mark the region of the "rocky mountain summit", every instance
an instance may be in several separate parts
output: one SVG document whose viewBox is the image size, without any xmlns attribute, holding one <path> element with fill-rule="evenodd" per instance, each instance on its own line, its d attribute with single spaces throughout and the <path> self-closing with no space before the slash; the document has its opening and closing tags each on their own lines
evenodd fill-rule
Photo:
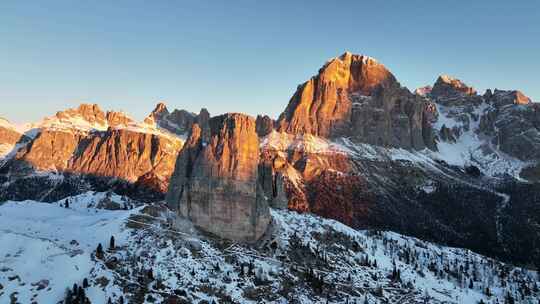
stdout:
<svg viewBox="0 0 540 304">
<path fill-rule="evenodd" d="M 456 98 L 467 96 L 475 95 L 477 94 L 476 90 L 472 87 L 468 86 L 460 80 L 447 75 L 441 75 L 437 79 L 430 92 L 431 96 L 443 97 L 448 97 L 446 98 L 454 97 L 458 97 Z"/>
<path fill-rule="evenodd" d="M 318 74 L 300 86 L 289 102 L 288 106 L 278 119 L 278 130 L 290 133 L 301 134 L 306 133 L 328 138 L 348 137 L 355 142 L 390 147 L 402 147 L 408 149 L 434 148 L 429 121 L 432 119 L 432 107 L 428 100 L 414 94 L 402 87 L 391 72 L 373 58 L 361 55 L 354 55 L 348 52 L 329 61 L 320 69 Z"/>
<path fill-rule="evenodd" d="M 175 134 L 182 135 L 186 135 L 190 132 L 191 127 L 196 120 L 198 116 L 194 113 L 189 112 L 185 110 L 179 110 L 175 109 L 171 114 L 163 102 L 160 102 L 147 118 L 145 119 L 145 123 L 150 124 L 155 124 L 158 126 Z"/>
</svg>

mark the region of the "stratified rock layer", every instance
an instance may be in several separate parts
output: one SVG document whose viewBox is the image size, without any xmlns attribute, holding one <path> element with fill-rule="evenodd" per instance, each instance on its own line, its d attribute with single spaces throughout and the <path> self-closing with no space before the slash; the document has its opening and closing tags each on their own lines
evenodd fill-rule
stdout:
<svg viewBox="0 0 540 304">
<path fill-rule="evenodd" d="M 268 205 L 258 181 L 259 149 L 259 142 L 256 131 L 256 124 L 253 118 L 240 114 L 225 114 L 207 120 L 203 119 L 198 123 L 194 124 L 190 135 L 177 161 L 176 168 L 170 183 L 167 201 L 170 207 L 191 220 L 195 225 L 204 230 L 224 238 L 246 242 L 253 242 L 260 238 L 265 231 L 270 221 Z"/>
<path fill-rule="evenodd" d="M 59 112 L 52 118 L 47 119 L 46 123 L 29 143 L 19 149 L 13 158 L 8 161 L 2 170 L 11 176 L 22 177 L 34 171 L 89 176 L 100 178 L 115 179 L 150 189 L 156 193 L 157 197 L 162 196 L 167 190 L 169 179 L 174 169 L 174 165 L 178 154 L 182 146 L 182 141 L 171 135 L 128 126 L 134 121 L 121 112 L 104 112 L 96 105 L 82 105 L 77 108 Z"/>
</svg>

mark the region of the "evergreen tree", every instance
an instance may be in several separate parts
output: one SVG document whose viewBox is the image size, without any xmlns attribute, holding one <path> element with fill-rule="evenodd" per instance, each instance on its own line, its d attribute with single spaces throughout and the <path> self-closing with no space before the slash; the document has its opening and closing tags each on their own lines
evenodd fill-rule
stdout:
<svg viewBox="0 0 540 304">
<path fill-rule="evenodd" d="M 503 303 L 508 304 L 515 304 L 515 301 L 513 297 L 510 293 L 511 292 L 507 292 L 507 294 L 505 298 L 505 302 Z"/>
<path fill-rule="evenodd" d="M 469 284 L 469 289 L 473 289 L 474 286 L 473 281 L 474 280 L 470 279 Z"/>
<path fill-rule="evenodd" d="M 87 278 L 84 278 L 83 283 L 83 288 L 88 288 L 89 286 Z"/>
<path fill-rule="evenodd" d="M 251 275 L 249 276 L 253 275 L 254 266 L 251 260 L 250 261 L 248 267 L 248 275 Z"/>
<path fill-rule="evenodd" d="M 65 293 L 64 304 L 70 304 L 74 303 L 72 301 L 72 291 L 68 288 L 67 288 Z"/>
<path fill-rule="evenodd" d="M 103 259 L 104 255 L 103 248 L 101 244 L 102 243 L 99 243 L 96 249 L 96 251 L 95 255 L 97 259 Z"/>
<path fill-rule="evenodd" d="M 109 245 L 109 249 L 111 250 L 115 250 L 115 240 L 114 236 L 111 236 Z"/>
<path fill-rule="evenodd" d="M 64 208 L 69 208 L 69 199 L 66 198 L 64 202 Z"/>
</svg>

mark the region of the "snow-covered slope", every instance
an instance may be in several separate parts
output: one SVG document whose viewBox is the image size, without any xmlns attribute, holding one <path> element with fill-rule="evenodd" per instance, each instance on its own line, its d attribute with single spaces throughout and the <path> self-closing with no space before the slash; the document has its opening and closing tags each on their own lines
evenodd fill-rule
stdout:
<svg viewBox="0 0 540 304">
<path fill-rule="evenodd" d="M 251 246 L 222 241 L 200 233 L 187 222 L 171 227 L 167 219 L 172 215 L 159 205 L 132 207 L 134 202 L 119 196 L 90 192 L 69 199 L 69 208 L 64 207 L 65 201 L 47 204 L 32 201 L 7 202 L 0 206 L 0 303 L 8 303 L 14 299 L 21 303 L 57 303 L 63 299 L 67 289 L 75 283 L 81 285 L 86 277 L 90 286 L 84 290 L 91 303 L 105 303 L 109 298 L 118 302 L 121 295 L 126 303 L 161 303 L 175 298 L 180 303 L 288 303 L 294 299 L 298 303 L 344 303 L 348 299 L 349 303 L 413 303 L 425 301 L 432 303 L 476 303 L 480 300 L 503 303 L 507 293 L 525 303 L 538 300 L 538 273 L 503 264 L 465 250 L 438 246 L 412 238 L 389 232 L 357 231 L 334 221 L 287 211 L 272 210 L 273 226 L 261 242 Z M 99 209 L 105 199 L 122 207 L 115 211 Z M 105 250 L 103 259 L 97 259 L 94 252 L 99 242 Z M 111 235 L 115 237 L 115 250 L 107 250 Z"/>
<path fill-rule="evenodd" d="M 507 174 L 519 179 L 519 174 L 523 168 L 527 166 L 527 162 L 522 161 L 504 153 L 491 143 L 492 138 L 481 133 L 479 129 L 481 117 L 491 110 L 492 106 L 484 102 L 476 106 L 469 105 L 467 109 L 463 106 L 446 107 L 442 105 L 437 105 L 439 116 L 437 121 L 434 125 L 435 129 L 440 130 L 443 126 L 453 130 L 456 135 L 454 141 L 448 141 L 440 140 L 437 145 L 438 152 L 429 154 L 434 158 L 443 160 L 452 165 L 461 166 L 474 165 L 479 167 L 487 176 L 500 176 Z"/>
<path fill-rule="evenodd" d="M 97 243 L 107 244 L 111 235 L 115 235 L 120 243 L 128 239 L 128 233 L 123 228 L 126 219 L 138 209 L 121 212 L 88 208 L 88 204 L 94 204 L 104 198 L 104 194 L 88 193 L 71 199 L 69 208 L 63 208 L 64 201 L 51 204 L 32 201 L 8 202 L 0 206 L 0 287 L 0 303 L 8 303 L 13 298 L 17 299 L 16 303 L 56 303 L 63 299 L 66 288 L 76 282 L 81 282 L 89 273 L 102 274 L 99 270 L 94 269 L 94 263 L 91 255 Z M 89 288 L 87 292 L 91 299 L 105 298 L 105 293 L 98 288 Z M 95 303 L 103 302 L 95 299 Z M 118 200 L 117 196 L 112 200 Z"/>
</svg>

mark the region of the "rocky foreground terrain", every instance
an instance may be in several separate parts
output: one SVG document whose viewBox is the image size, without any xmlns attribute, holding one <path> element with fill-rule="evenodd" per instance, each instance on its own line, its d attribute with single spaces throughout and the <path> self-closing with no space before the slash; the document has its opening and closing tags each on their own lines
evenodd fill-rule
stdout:
<svg viewBox="0 0 540 304">
<path fill-rule="evenodd" d="M 534 270 L 540 267 L 540 107 L 518 90 L 488 90 L 483 94 L 459 79 L 442 74 L 433 85 L 412 91 L 402 86 L 386 67 L 371 57 L 347 53 L 327 61 L 315 76 L 299 86 L 282 114 L 276 120 L 264 115 L 253 118 L 236 112 L 213 116 L 204 109 L 197 114 L 182 110 L 169 111 L 162 102 L 141 123 L 120 112 L 104 112 L 96 104 L 65 110 L 36 123 L 16 127 L 0 119 L 0 200 L 3 207 L 43 208 L 43 202 L 59 205 L 96 191 L 110 194 L 98 209 L 127 209 L 115 224 L 131 234 L 113 268 L 120 279 L 111 292 L 103 280 L 96 297 L 118 300 L 123 292 L 131 303 L 162 302 L 174 295 L 178 301 L 264 302 L 296 301 L 304 303 L 352 301 L 413 303 L 420 301 L 454 303 L 521 301 L 535 303 L 537 279 Z M 169 268 L 189 254 L 181 249 L 185 241 L 171 236 L 187 234 L 206 244 L 200 250 L 216 253 L 200 266 L 203 274 L 183 268 L 172 279 L 149 277 L 146 273 L 164 257 Z M 103 271 L 109 271 L 102 254 L 96 260 L 94 244 L 84 251 L 93 266 L 80 273 L 88 277 L 100 264 Z M 274 274 L 256 278 L 255 259 L 260 263 L 271 258 L 275 270 Z M 239 281 L 238 264 L 251 264 L 252 281 Z M 196 277 L 208 286 L 185 291 Z M 312 214 L 348 225 L 347 233 L 336 223 L 301 214 Z M 80 211 L 101 214 L 93 202 Z M 373 267 L 373 260 L 385 257 L 385 268 Z M 306 231 L 289 234 L 291 221 Z M 153 229 L 132 226 L 131 216 Z M 147 287 L 141 295 L 126 281 Z M 111 204 L 112 193 L 128 203 Z M 247 286 L 263 287 L 246 297 Z M 301 238 L 293 247 L 300 252 L 292 252 L 289 239 Z M 398 267 L 407 279 L 396 280 Z M 189 252 L 203 261 L 206 253 Z M 9 292 L 0 290 L 1 296 L 11 296 L 17 287 Z M 344 235 L 329 237 L 334 228 Z M 457 251 L 434 244 L 465 248 Z M 49 290 L 58 299 L 58 286 Z M 268 286 L 258 284 L 272 276 Z M 307 229 L 315 221 L 319 229 Z M 159 248 L 169 250 L 165 258 Z M 478 267 L 484 271 L 479 279 Z"/>
</svg>

